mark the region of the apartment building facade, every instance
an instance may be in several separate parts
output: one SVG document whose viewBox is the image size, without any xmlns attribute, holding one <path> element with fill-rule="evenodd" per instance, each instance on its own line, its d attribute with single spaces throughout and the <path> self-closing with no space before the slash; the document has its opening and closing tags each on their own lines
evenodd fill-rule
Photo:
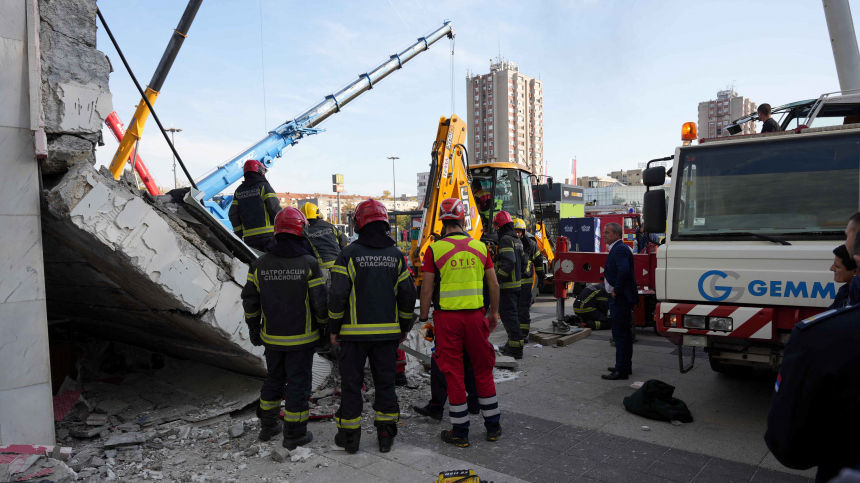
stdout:
<svg viewBox="0 0 860 483">
<path fill-rule="evenodd" d="M 479 75 L 467 73 L 467 106 L 468 146 L 471 164 L 482 164 L 496 162 L 508 162 L 521 164 L 534 174 L 544 176 L 543 103 L 543 82 L 520 73 L 516 64 L 500 57 L 490 62 L 490 73 Z"/>
<path fill-rule="evenodd" d="M 756 112 L 757 104 L 748 98 L 738 95 L 733 88 L 717 92 L 717 99 L 708 101 L 700 102 L 698 106 L 698 138 L 707 138 L 720 137 L 729 135 L 725 128 L 734 121 Z M 742 130 L 739 134 L 752 134 L 756 132 L 756 121 L 750 121 L 742 125 Z"/>
</svg>

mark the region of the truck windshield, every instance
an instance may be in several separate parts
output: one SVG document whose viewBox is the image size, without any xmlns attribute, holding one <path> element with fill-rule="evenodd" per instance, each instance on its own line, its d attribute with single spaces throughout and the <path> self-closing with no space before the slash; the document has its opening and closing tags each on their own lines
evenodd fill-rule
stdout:
<svg viewBox="0 0 860 483">
<path fill-rule="evenodd" d="M 769 235 L 790 235 L 805 236 L 842 234 L 848 219 L 860 208 L 860 136 L 853 134 L 715 146 L 681 150 L 677 166 L 676 191 L 673 238 L 727 236 L 750 232 Z"/>
</svg>

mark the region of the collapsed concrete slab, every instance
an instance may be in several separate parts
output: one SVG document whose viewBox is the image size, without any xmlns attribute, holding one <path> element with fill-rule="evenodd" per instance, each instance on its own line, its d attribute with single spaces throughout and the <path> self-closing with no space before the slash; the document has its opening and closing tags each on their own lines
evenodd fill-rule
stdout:
<svg viewBox="0 0 860 483">
<path fill-rule="evenodd" d="M 88 161 L 69 164 L 63 175 L 52 175 L 44 187 L 42 221 L 45 251 L 46 293 L 49 320 L 73 321 L 74 328 L 104 339 L 119 341 L 176 357 L 195 360 L 249 375 L 264 375 L 263 347 L 253 347 L 249 340 L 240 295 L 248 273 L 246 264 L 214 248 L 194 231 L 194 218 L 184 215 L 182 207 L 163 200 L 147 199 L 123 181 L 115 181 L 108 173 L 96 171 Z"/>
</svg>

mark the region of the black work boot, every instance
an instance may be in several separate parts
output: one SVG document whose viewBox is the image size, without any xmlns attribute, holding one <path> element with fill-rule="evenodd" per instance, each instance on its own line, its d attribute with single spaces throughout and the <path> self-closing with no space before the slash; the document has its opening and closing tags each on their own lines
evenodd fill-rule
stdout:
<svg viewBox="0 0 860 483">
<path fill-rule="evenodd" d="M 441 437 L 442 441 L 459 447 L 464 448 L 469 446 L 468 436 L 460 437 L 455 436 L 452 430 L 446 430 L 441 432 Z"/>
<path fill-rule="evenodd" d="M 261 429 L 257 439 L 266 442 L 270 440 L 275 436 L 282 432 L 282 426 L 280 421 L 268 422 L 261 420 Z"/>
<path fill-rule="evenodd" d="M 518 360 L 523 358 L 523 347 L 512 347 L 507 343 L 498 350 L 503 355 L 513 357 Z"/>
<path fill-rule="evenodd" d="M 339 447 L 344 448 L 348 453 L 353 454 L 357 452 L 359 448 L 361 433 L 361 429 L 347 429 L 339 428 L 335 438 L 335 444 Z"/>
<path fill-rule="evenodd" d="M 389 453 L 393 444 L 394 437 L 397 433 L 397 427 L 393 424 L 387 424 L 377 428 L 378 432 L 378 441 L 380 453 Z"/>
<path fill-rule="evenodd" d="M 304 433 L 298 434 L 300 433 L 286 432 L 284 438 L 282 445 L 285 448 L 291 451 L 295 449 L 299 446 L 303 446 L 312 442 L 313 438 L 313 433 L 307 429 Z"/>
<path fill-rule="evenodd" d="M 487 431 L 486 436 L 486 440 L 490 442 L 494 442 L 499 440 L 502 434 L 502 428 L 500 427 L 495 431 Z"/>
<path fill-rule="evenodd" d="M 443 410 L 435 411 L 430 409 L 430 405 L 423 406 L 413 405 L 413 411 L 418 414 L 422 416 L 429 417 L 437 421 L 441 421 L 443 417 Z"/>
<path fill-rule="evenodd" d="M 408 380 L 406 376 L 405 372 L 397 372 L 395 376 L 395 385 L 403 387 L 408 385 Z"/>
<path fill-rule="evenodd" d="M 265 442 L 282 432 L 282 425 L 279 417 L 280 411 L 280 407 L 267 410 L 263 410 L 258 407 L 256 412 L 261 422 L 261 429 L 257 439 Z"/>
</svg>

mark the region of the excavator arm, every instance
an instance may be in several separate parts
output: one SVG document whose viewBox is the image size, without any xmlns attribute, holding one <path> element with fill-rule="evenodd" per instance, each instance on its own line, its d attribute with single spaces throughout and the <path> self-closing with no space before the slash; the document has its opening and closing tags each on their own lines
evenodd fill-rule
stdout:
<svg viewBox="0 0 860 483">
<path fill-rule="evenodd" d="M 439 207 L 442 201 L 448 198 L 460 198 L 465 208 L 464 230 L 474 239 L 480 240 L 483 233 L 482 222 L 477 210 L 468 167 L 468 154 L 465 147 L 467 131 L 465 121 L 453 114 L 451 118 L 441 117 L 431 155 L 431 169 L 422 209 L 423 213 L 419 239 L 412 242 L 413 246 L 410 252 L 410 260 L 413 266 L 419 267 L 429 246 L 442 236 L 442 223 L 439 219 Z M 420 285 L 422 277 L 416 277 L 416 283 Z"/>
</svg>

